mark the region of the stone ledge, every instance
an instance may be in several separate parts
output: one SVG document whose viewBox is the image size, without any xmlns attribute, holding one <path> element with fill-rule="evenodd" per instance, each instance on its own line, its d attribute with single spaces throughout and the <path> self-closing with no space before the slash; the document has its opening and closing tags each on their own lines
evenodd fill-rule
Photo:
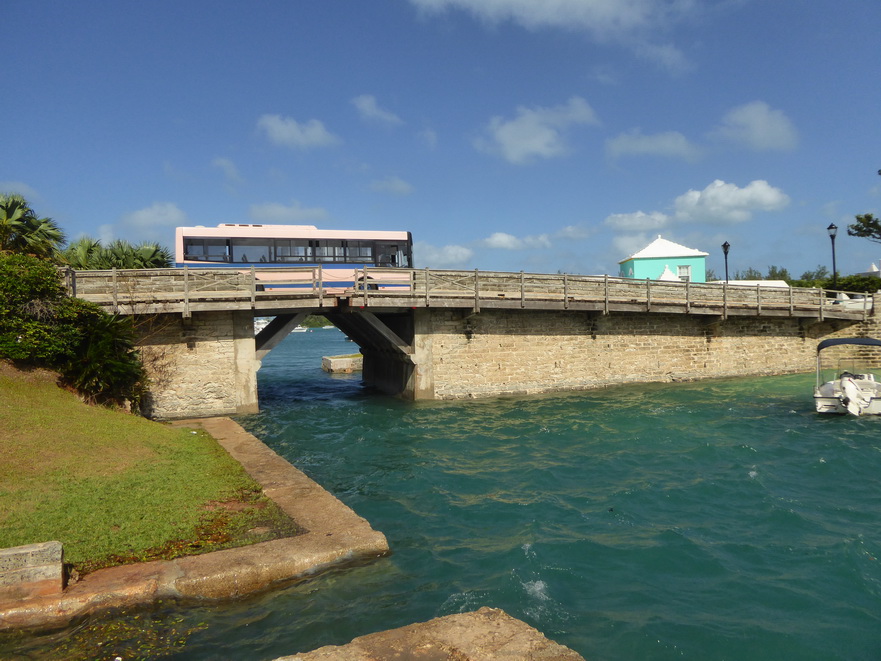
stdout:
<svg viewBox="0 0 881 661">
<path fill-rule="evenodd" d="M 0 549 L 0 599 L 22 599 L 61 592 L 64 588 L 63 545 L 57 541 L 51 541 Z"/>
<path fill-rule="evenodd" d="M 322 357 L 322 370 L 329 373 L 339 373 L 348 374 L 363 370 L 363 355 L 341 355 L 339 356 L 326 356 Z"/>
<path fill-rule="evenodd" d="M 566 647 L 549 640 L 537 630 L 497 609 L 485 607 L 474 612 L 446 616 L 392 630 L 359 637 L 342 646 L 325 646 L 310 652 L 281 657 L 275 661 L 370 661 L 404 659 L 427 661 L 507 661 L 514 659 L 521 661 L 584 661 L 583 657 Z"/>
<path fill-rule="evenodd" d="M 386 536 L 371 528 L 368 522 L 227 417 L 178 422 L 183 426 L 202 426 L 238 461 L 253 478 L 265 486 L 266 495 L 308 532 L 298 536 L 200 555 L 114 567 L 93 572 L 58 594 L 28 597 L 24 595 L 0 595 L 0 630 L 64 626 L 76 618 L 97 611 L 146 605 L 160 599 L 197 600 L 220 600 L 234 598 L 268 589 L 277 584 L 310 577 L 326 569 L 348 565 L 389 554 Z"/>
</svg>

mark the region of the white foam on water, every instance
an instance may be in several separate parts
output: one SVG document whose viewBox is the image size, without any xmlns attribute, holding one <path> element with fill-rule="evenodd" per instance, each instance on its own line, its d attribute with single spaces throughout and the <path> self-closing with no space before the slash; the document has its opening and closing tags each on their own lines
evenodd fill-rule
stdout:
<svg viewBox="0 0 881 661">
<path fill-rule="evenodd" d="M 547 590 L 547 584 L 541 580 L 536 580 L 534 581 L 530 581 L 523 583 L 523 586 L 529 596 L 535 599 L 546 601 L 550 599 Z"/>
</svg>

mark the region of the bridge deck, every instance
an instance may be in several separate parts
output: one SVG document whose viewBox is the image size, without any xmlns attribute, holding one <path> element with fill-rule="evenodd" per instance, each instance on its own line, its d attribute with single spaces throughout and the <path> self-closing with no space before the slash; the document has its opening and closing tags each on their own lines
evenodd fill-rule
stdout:
<svg viewBox="0 0 881 661">
<path fill-rule="evenodd" d="M 563 310 L 692 314 L 718 316 L 747 316 L 826 318 L 864 320 L 872 311 L 872 297 L 849 293 L 854 298 L 839 300 L 830 290 L 729 285 L 722 283 L 685 283 L 562 274 L 537 274 L 476 271 L 363 269 L 354 286 L 345 286 L 326 280 L 320 268 L 281 268 L 239 270 L 227 269 L 181 269 L 102 271 L 69 271 L 67 281 L 69 293 L 122 314 L 178 313 L 188 316 L 197 311 L 250 310 L 264 316 L 345 305 L 381 309 L 433 308 Z"/>
</svg>

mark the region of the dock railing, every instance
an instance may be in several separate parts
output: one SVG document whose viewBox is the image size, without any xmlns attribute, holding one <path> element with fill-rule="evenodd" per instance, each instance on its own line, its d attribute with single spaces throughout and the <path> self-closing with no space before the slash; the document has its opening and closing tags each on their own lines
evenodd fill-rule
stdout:
<svg viewBox="0 0 881 661">
<path fill-rule="evenodd" d="M 668 311 L 701 314 L 758 314 L 852 318 L 860 314 L 865 319 L 873 310 L 873 296 L 863 293 L 820 289 L 728 284 L 723 282 L 697 283 L 626 279 L 617 277 L 464 270 L 365 268 L 356 270 L 354 281 L 340 282 L 328 278 L 330 271 L 317 267 L 252 267 L 244 269 L 187 268 L 95 271 L 65 271 L 68 293 L 126 313 L 136 313 L 139 306 L 163 304 L 187 315 L 195 303 L 222 305 L 224 300 L 257 307 L 258 302 L 277 301 L 295 307 L 298 298 L 323 306 L 326 299 L 349 298 L 353 304 L 367 306 L 469 307 L 476 311 L 484 307 L 548 309 L 595 309 L 607 313 L 613 310 Z"/>
<path fill-rule="evenodd" d="M 115 311 L 135 313 L 144 308 L 165 304 L 169 306 L 182 305 L 184 316 L 189 316 L 191 304 L 197 302 L 248 301 L 253 305 L 258 299 L 278 296 L 283 291 L 294 297 L 317 299 L 321 305 L 327 290 L 321 265 L 313 267 L 295 267 L 232 269 L 189 268 L 113 270 L 67 270 L 64 277 L 67 290 L 70 295 L 111 307 Z"/>
<path fill-rule="evenodd" d="M 646 311 L 674 306 L 683 307 L 686 313 L 712 313 L 719 310 L 724 318 L 731 312 L 740 314 L 749 309 L 760 316 L 764 311 L 786 312 L 792 315 L 799 311 L 816 311 L 821 319 L 827 314 L 845 310 L 868 316 L 873 308 L 873 296 L 864 292 L 852 292 L 814 288 L 797 288 L 762 285 L 743 285 L 720 282 L 700 283 L 639 280 L 606 276 L 588 276 L 568 274 L 539 274 L 520 272 L 465 271 L 424 269 L 411 271 L 411 284 L 409 290 L 383 278 L 367 267 L 359 282 L 370 282 L 368 287 L 358 286 L 356 297 L 365 305 L 369 305 L 371 299 L 416 298 L 425 306 L 443 305 L 452 299 L 473 301 L 475 311 L 501 300 L 509 307 L 511 302 L 518 302 L 521 307 L 543 307 L 541 303 L 557 303 L 553 307 L 568 309 L 574 304 L 587 302 L 602 303 L 603 312 L 608 313 L 611 308 L 624 306 Z"/>
</svg>

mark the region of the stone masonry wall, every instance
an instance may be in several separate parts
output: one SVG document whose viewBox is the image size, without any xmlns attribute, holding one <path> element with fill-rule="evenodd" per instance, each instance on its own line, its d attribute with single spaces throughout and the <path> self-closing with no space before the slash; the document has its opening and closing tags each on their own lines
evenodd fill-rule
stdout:
<svg viewBox="0 0 881 661">
<path fill-rule="evenodd" d="M 863 347 L 845 345 L 825 349 L 822 353 L 822 366 L 824 370 L 828 368 L 837 372 L 844 369 L 861 371 L 863 367 L 872 370 L 881 369 L 881 348 Z M 881 318 L 876 311 L 868 320 L 853 326 L 849 326 L 821 338 L 866 337 L 881 339 Z M 832 377 L 830 373 L 824 375 L 828 378 Z"/>
<path fill-rule="evenodd" d="M 817 340 L 842 330 L 853 323 L 836 321 L 820 322 L 790 318 L 733 317 L 725 320 L 694 315 L 629 313 L 542 312 L 499 310 L 486 310 L 467 316 L 456 310 L 433 310 L 431 320 L 434 394 L 437 399 L 447 399 L 597 388 L 614 384 L 805 372 L 814 370 Z"/>
<path fill-rule="evenodd" d="M 194 313 L 189 319 L 177 314 L 156 315 L 140 326 L 139 346 L 151 381 L 150 392 L 144 407 L 148 417 L 163 419 L 210 416 L 252 412 L 257 411 L 256 373 L 259 363 L 256 359 L 252 316 L 250 312 Z"/>
</svg>

